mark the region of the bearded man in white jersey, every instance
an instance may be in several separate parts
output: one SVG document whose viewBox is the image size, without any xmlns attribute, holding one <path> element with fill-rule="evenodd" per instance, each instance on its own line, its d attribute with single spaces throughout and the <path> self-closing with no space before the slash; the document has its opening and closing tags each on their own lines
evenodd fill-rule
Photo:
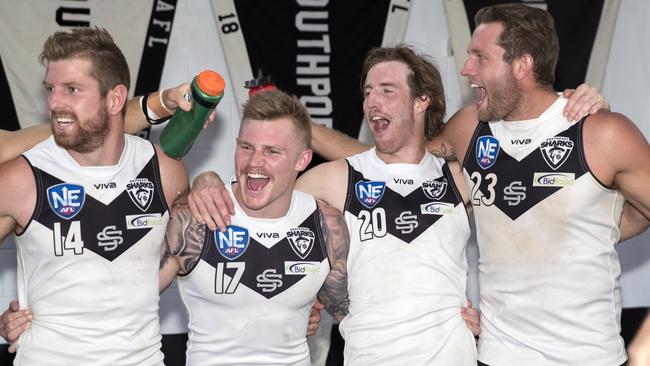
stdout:
<svg viewBox="0 0 650 366">
<path fill-rule="evenodd" d="M 172 202 L 187 189 L 187 174 L 181 162 L 168 158 L 149 142 L 124 134 L 124 116 L 130 78 L 126 59 L 106 31 L 92 27 L 54 33 L 45 43 L 40 59 L 47 66 L 44 81 L 53 136 L 28 151 L 24 155 L 0 165 L 0 219 L 15 228 L 19 267 L 18 290 L 20 302 L 31 309 L 33 316 L 31 327 L 21 338 L 14 365 L 67 365 L 71 364 L 114 365 L 162 365 L 158 313 L 158 274 L 160 249 Z M 136 217 L 151 218 L 144 227 L 134 228 L 128 224 Z M 134 196 L 136 190 L 146 190 L 146 195 Z"/>
<path fill-rule="evenodd" d="M 571 126 L 561 112 L 567 101 L 551 90 L 558 51 L 558 42 L 552 18 L 546 11 L 522 5 L 508 4 L 481 9 L 476 16 L 477 27 L 468 48 L 469 57 L 462 71 L 479 93 L 477 103 L 461 111 L 451 120 L 443 136 L 449 151 L 454 151 L 461 160 L 476 219 L 477 235 L 481 257 L 479 266 L 482 321 L 482 333 L 479 343 L 479 361 L 491 365 L 525 364 L 530 365 L 616 365 L 626 361 L 624 344 L 620 336 L 620 267 L 614 246 L 621 237 L 619 226 L 625 200 L 646 218 L 650 217 L 650 191 L 646 187 L 650 174 L 650 146 L 638 129 L 623 115 L 601 111 Z"/>
</svg>

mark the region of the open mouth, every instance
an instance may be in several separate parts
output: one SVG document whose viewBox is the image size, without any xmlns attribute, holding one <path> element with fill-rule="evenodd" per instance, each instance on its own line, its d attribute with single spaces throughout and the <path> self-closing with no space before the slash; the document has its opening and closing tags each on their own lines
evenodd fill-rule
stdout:
<svg viewBox="0 0 650 366">
<path fill-rule="evenodd" d="M 471 83 L 470 85 L 472 89 L 476 89 L 477 93 L 477 105 L 478 103 L 479 108 L 485 104 L 487 97 L 487 93 L 484 87 L 481 86 L 475 83 Z"/>
<path fill-rule="evenodd" d="M 263 190 L 266 185 L 270 182 L 270 177 L 260 173 L 254 173 L 250 172 L 246 174 L 246 185 L 249 190 L 256 192 Z"/>
<path fill-rule="evenodd" d="M 389 127 L 390 123 L 390 121 L 382 116 L 381 116 L 376 115 L 371 117 L 371 125 L 374 131 L 378 134 L 380 134 L 384 132 Z"/>
</svg>

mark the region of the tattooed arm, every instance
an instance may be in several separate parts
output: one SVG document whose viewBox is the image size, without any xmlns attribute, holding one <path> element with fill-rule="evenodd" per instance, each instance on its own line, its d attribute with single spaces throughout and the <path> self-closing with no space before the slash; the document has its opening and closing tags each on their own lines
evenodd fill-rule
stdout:
<svg viewBox="0 0 650 366">
<path fill-rule="evenodd" d="M 199 223 L 194 219 L 186 205 L 174 205 L 171 212 L 172 216 L 168 224 L 161 252 L 160 275 L 159 289 L 161 292 L 169 286 L 177 274 L 187 274 L 195 267 L 199 260 L 205 238 L 206 230 L 206 226 Z"/>
<path fill-rule="evenodd" d="M 323 285 L 318 294 L 318 298 L 328 312 L 338 321 L 342 320 L 348 312 L 349 302 L 347 287 L 347 259 L 349 248 L 349 236 L 347 228 L 342 215 L 340 212 L 322 201 L 318 201 L 319 208 L 321 213 L 320 217 L 322 230 L 326 245 L 331 268 L 329 273 Z"/>
</svg>

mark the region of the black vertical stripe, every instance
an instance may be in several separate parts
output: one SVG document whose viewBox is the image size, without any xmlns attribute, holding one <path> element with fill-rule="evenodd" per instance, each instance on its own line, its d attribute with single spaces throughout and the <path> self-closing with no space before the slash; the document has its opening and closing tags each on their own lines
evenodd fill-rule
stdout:
<svg viewBox="0 0 650 366">
<path fill-rule="evenodd" d="M 157 9 L 158 0 L 153 0 L 153 7 L 145 40 L 143 47 L 143 51 L 139 69 L 138 71 L 136 85 L 134 90 L 136 95 L 151 91 L 158 90 L 160 83 L 170 36 L 176 8 L 176 0 L 166 0 L 165 3 L 172 5 L 173 9 L 166 11 L 161 11 Z M 165 22 L 169 22 L 169 28 L 160 25 Z"/>
<path fill-rule="evenodd" d="M 20 129 L 20 125 L 18 119 L 11 92 L 1 57 L 0 58 L 0 102 L 2 105 L 3 116 L 0 120 L 0 129 L 12 131 Z"/>
<path fill-rule="evenodd" d="M 282 90 L 298 96 L 311 95 L 310 87 L 297 84 L 297 78 L 325 78 L 330 82 L 331 90 L 329 97 L 332 103 L 332 113 L 327 116 L 311 116 L 315 117 L 331 118 L 335 129 L 354 137 L 358 136 L 363 116 L 361 88 L 359 84 L 362 64 L 367 51 L 381 45 L 386 18 L 390 4 L 390 0 L 362 0 L 343 2 L 331 2 L 321 7 L 306 5 L 302 7 L 295 1 L 237 0 L 235 4 L 253 73 L 262 68 L 265 75 L 271 75 L 277 86 Z M 298 39 L 321 39 L 323 33 L 315 32 L 299 31 L 296 26 L 296 15 L 300 11 L 318 11 L 327 13 L 327 33 L 331 49 L 327 75 L 297 75 L 297 55 L 319 55 L 323 53 L 321 48 L 297 48 Z M 324 161 L 315 156 L 310 167 Z"/>
<path fill-rule="evenodd" d="M 142 56 L 137 76 L 136 84 L 134 90 L 134 95 L 139 95 L 159 89 L 167 50 L 171 33 L 176 7 L 177 0 L 166 0 L 164 4 L 164 8 L 159 7 L 159 0 L 153 0 L 152 5 L 152 10 L 143 48 Z M 146 129 L 140 133 L 141 138 L 149 138 L 150 129 Z"/>
</svg>

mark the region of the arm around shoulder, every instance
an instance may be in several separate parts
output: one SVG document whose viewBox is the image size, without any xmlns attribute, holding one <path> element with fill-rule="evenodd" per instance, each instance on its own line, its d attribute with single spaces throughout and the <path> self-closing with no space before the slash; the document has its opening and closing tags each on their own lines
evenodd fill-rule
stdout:
<svg viewBox="0 0 650 366">
<path fill-rule="evenodd" d="M 339 131 L 316 123 L 312 123 L 312 147 L 315 152 L 324 158 L 330 161 L 340 159 L 368 150 L 371 146 L 364 144 L 358 140 L 351 137 Z"/>
<path fill-rule="evenodd" d="M 343 211 L 347 193 L 348 167 L 346 160 L 341 159 L 335 161 L 323 163 L 304 172 L 297 180 L 295 189 L 302 191 L 328 203 L 339 211 Z"/>
<path fill-rule="evenodd" d="M 40 124 L 34 126 L 28 127 L 15 131 L 0 130 L 0 162 L 5 162 L 17 157 L 24 152 L 28 150 L 41 141 L 47 138 L 52 133 L 49 124 Z"/>
<path fill-rule="evenodd" d="M 194 219 L 187 205 L 181 204 L 175 204 L 172 208 L 170 221 L 167 226 L 161 254 L 160 283 L 160 291 L 164 290 L 173 280 L 177 274 L 187 274 L 194 268 L 200 257 L 204 242 L 207 228 Z"/>
<path fill-rule="evenodd" d="M 332 316 L 339 321 L 343 319 L 348 312 L 349 302 L 349 298 L 347 290 L 347 260 L 350 242 L 349 235 L 343 216 L 339 211 L 322 201 L 318 201 L 318 205 L 321 213 L 321 226 L 331 268 L 329 273 L 321 289 L 318 294 L 318 298 Z"/>
<path fill-rule="evenodd" d="M 433 154 L 438 157 L 443 158 L 449 161 L 458 161 L 461 163 L 472 135 L 478 123 L 478 119 L 476 107 L 473 103 L 459 110 L 448 120 L 440 134 L 427 143 L 427 149 Z"/>
</svg>

